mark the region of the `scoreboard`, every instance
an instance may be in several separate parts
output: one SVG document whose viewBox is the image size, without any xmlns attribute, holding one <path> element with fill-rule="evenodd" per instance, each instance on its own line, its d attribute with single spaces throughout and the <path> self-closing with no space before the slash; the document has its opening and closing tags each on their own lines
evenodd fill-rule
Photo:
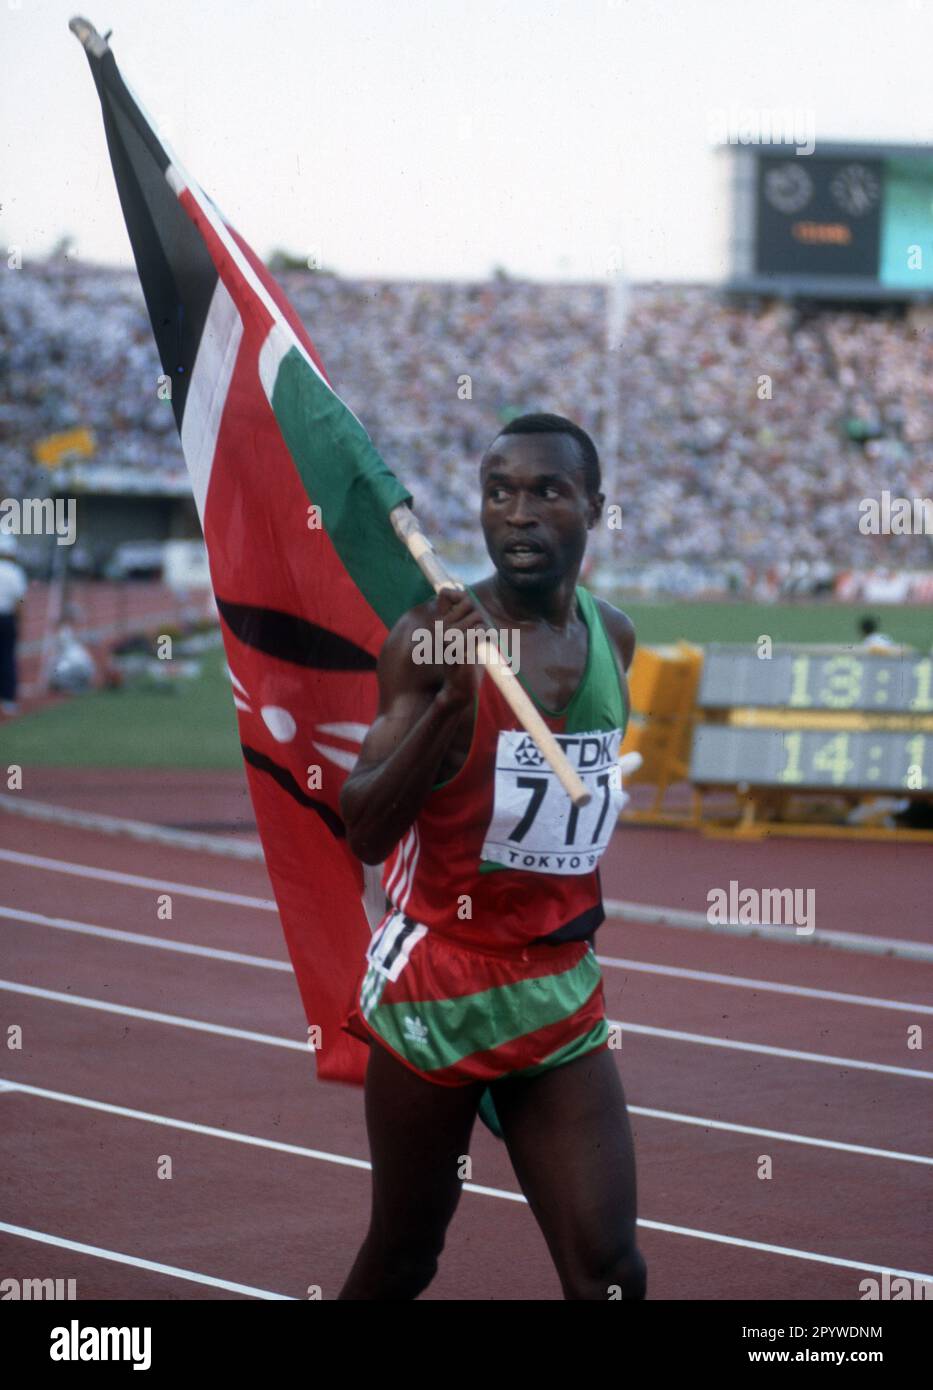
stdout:
<svg viewBox="0 0 933 1390">
<path fill-rule="evenodd" d="M 756 291 L 847 298 L 933 299 L 933 147 L 849 144 L 818 142 L 813 147 L 778 144 L 750 145 L 726 150 L 732 164 L 732 232 L 731 287 Z"/>
<path fill-rule="evenodd" d="M 882 233 L 881 222 L 884 170 L 881 159 L 831 159 L 793 155 L 789 158 L 762 158 L 758 161 L 756 197 L 757 223 L 757 270 L 764 273 L 827 274 L 873 277 L 878 273 Z"/>
<path fill-rule="evenodd" d="M 694 728 L 689 777 L 694 784 L 801 789 L 834 788 L 868 795 L 881 793 L 930 794 L 933 784 L 933 658 L 912 651 L 894 655 L 850 648 L 791 647 L 760 660 L 754 647 L 722 644 L 707 647 L 696 701 L 703 721 Z"/>
<path fill-rule="evenodd" d="M 770 729 L 707 725 L 696 729 L 690 769 L 691 781 L 701 784 L 796 788 L 838 788 L 863 790 L 865 794 L 906 792 L 933 788 L 933 733 L 843 730 Z"/>
<path fill-rule="evenodd" d="M 933 657 L 911 653 L 897 658 L 854 651 L 833 652 L 823 649 L 783 651 L 761 660 L 753 649 L 723 645 L 707 647 L 697 702 L 703 708 L 729 708 L 735 706 L 800 709 L 933 713 Z"/>
</svg>

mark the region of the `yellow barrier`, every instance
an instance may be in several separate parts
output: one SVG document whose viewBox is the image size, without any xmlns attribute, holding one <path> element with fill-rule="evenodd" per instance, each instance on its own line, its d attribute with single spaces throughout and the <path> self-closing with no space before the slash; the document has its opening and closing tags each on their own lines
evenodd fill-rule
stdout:
<svg viewBox="0 0 933 1390">
<path fill-rule="evenodd" d="M 659 823 L 696 821 L 696 809 L 672 813 L 663 806 L 669 787 L 687 779 L 697 690 L 703 661 L 702 649 L 681 640 L 676 645 L 638 648 L 628 678 L 632 714 L 621 752 L 639 751 L 644 763 L 629 782 L 655 786 L 655 796 L 649 809 L 628 811 L 624 819 Z"/>
<path fill-rule="evenodd" d="M 773 704 L 773 688 L 763 691 L 744 670 L 726 680 L 709 668 L 703 708 L 698 707 L 705 650 L 681 640 L 677 645 L 639 648 L 628 676 L 631 716 L 621 752 L 639 752 L 643 764 L 628 782 L 654 788 L 651 803 L 624 813 L 622 820 L 696 828 L 706 835 L 748 838 L 801 835 L 931 842 L 933 830 L 924 825 L 922 804 L 914 826 L 891 818 L 911 802 L 930 803 L 929 736 L 933 731 L 933 714 L 930 710 L 929 660 L 914 652 L 911 671 L 884 671 L 867 686 L 871 654 L 859 653 L 857 660 L 866 664 L 857 687 L 864 704 L 852 709 L 852 652 L 845 652 L 847 685 L 840 688 L 839 659 L 832 648 L 800 648 L 791 668 L 788 704 Z M 715 729 L 754 737 L 757 730 L 773 731 L 778 740 L 781 766 L 773 767 L 775 745 L 770 745 L 754 768 L 739 772 L 735 761 L 742 749 L 729 745 L 720 758 L 709 753 Z M 862 741 L 862 759 L 873 735 L 869 773 L 849 784 L 841 776 L 821 780 L 830 752 L 846 759 L 848 742 Z M 885 757 L 907 758 L 913 759 L 901 793 L 899 775 L 882 763 Z M 802 681 L 801 670 L 820 669 L 830 663 L 810 691 Z M 697 770 L 698 747 L 693 744 L 703 735 L 707 752 L 702 777 Z M 879 795 L 869 780 L 882 774 L 887 776 L 888 793 Z M 912 739 L 892 752 L 883 739 Z M 787 776 L 786 758 L 796 758 L 794 777 Z M 791 698 L 800 686 L 810 698 L 805 702 Z M 685 783 L 675 799 L 668 796 L 671 786 Z M 738 652 L 747 665 L 755 653 Z M 815 772 L 812 785 L 806 784 L 810 765 Z M 856 766 L 855 751 L 845 769 Z M 818 736 L 834 740 L 825 748 Z M 896 653 L 884 652 L 889 665 Z"/>
</svg>

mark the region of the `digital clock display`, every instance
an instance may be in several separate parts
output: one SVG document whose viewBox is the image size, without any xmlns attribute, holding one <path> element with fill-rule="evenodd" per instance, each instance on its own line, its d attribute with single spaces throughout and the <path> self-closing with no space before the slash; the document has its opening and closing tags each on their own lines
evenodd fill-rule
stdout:
<svg viewBox="0 0 933 1390">
<path fill-rule="evenodd" d="M 740 784 L 784 788 L 835 788 L 894 793 L 923 792 L 933 788 L 933 735 L 917 732 L 781 729 L 744 729 L 721 725 L 704 725 L 695 729 L 689 779 L 696 784 L 728 786 Z"/>
<path fill-rule="evenodd" d="M 831 652 L 777 651 L 768 659 L 760 659 L 753 648 L 715 645 L 707 647 L 697 702 L 702 709 L 743 707 L 778 708 L 793 710 L 858 711 L 923 714 L 933 712 L 933 658 L 914 653 L 891 657 L 869 652 Z"/>
</svg>

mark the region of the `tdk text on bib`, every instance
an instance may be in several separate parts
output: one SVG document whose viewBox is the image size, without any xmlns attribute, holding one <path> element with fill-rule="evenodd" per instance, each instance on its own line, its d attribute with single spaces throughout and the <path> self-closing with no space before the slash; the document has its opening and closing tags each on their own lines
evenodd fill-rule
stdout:
<svg viewBox="0 0 933 1390">
<path fill-rule="evenodd" d="M 610 840 L 625 796 L 617 769 L 622 730 L 573 734 L 559 734 L 554 737 L 592 795 L 589 805 L 577 809 L 531 738 L 523 730 L 500 731 L 497 746 L 493 813 L 480 857 L 512 868 L 551 874 L 585 874 L 593 871 Z"/>
</svg>

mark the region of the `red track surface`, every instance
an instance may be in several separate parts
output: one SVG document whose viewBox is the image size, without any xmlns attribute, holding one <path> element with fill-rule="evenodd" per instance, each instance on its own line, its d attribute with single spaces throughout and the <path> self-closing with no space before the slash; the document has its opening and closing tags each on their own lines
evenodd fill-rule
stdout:
<svg viewBox="0 0 933 1390">
<path fill-rule="evenodd" d="M 367 1226 L 370 1174 L 351 1162 L 368 1160 L 361 1090 L 316 1081 L 299 998 L 291 973 L 66 930 L 29 918 L 28 913 L 283 962 L 288 959 L 276 915 L 260 906 L 214 901 L 177 890 L 107 881 L 112 871 L 269 900 L 271 893 L 263 865 L 1 815 L 2 849 L 90 867 L 106 877 L 82 877 L 0 857 L 2 979 L 56 993 L 60 1000 L 0 989 L 0 1033 L 21 1025 L 22 1050 L 3 1048 L 0 1076 L 8 1082 L 317 1152 L 289 1153 L 15 1090 L 0 1091 L 3 1222 L 94 1246 L 101 1254 L 81 1254 L 0 1231 L 0 1278 L 76 1277 L 78 1298 L 207 1299 L 245 1296 L 198 1281 L 208 1277 L 302 1299 L 311 1284 L 333 1299 Z M 636 970 L 643 963 L 929 1006 L 929 967 L 910 961 L 648 925 L 610 922 L 598 933 L 610 1018 L 701 1040 L 625 1031 L 618 1056 L 636 1137 L 641 1228 L 651 1299 L 857 1299 L 866 1264 L 930 1273 L 929 1165 L 793 1141 L 802 1136 L 916 1155 L 931 1155 L 929 1052 L 908 1050 L 908 1027 L 929 1020 L 921 1013 Z M 787 840 L 745 845 L 673 831 L 624 829 L 617 834 L 603 878 L 606 896 L 705 912 L 709 887 L 815 887 L 817 927 L 921 939 L 929 917 L 929 850 L 918 846 Z M 505 1149 L 478 1124 L 472 1142 L 473 1182 L 497 1193 L 465 1191 L 429 1299 L 557 1299 L 561 1291 L 528 1206 L 500 1195 L 519 1192 Z M 250 826 L 241 775 L 34 772 L 24 795 L 138 819 L 229 832 Z M 77 996 L 129 1010 L 147 1010 L 286 1040 L 284 1046 L 71 1003 Z M 115 1263 L 103 1251 L 189 1270 L 196 1280 Z M 704 1043 L 701 1037 L 816 1054 L 809 1060 Z M 744 1240 L 857 1263 L 857 1269 L 744 1246 Z M 713 1121 L 783 1132 L 779 1138 L 710 1127 Z M 853 1059 L 916 1071 L 916 1077 L 853 1067 Z M 158 892 L 172 893 L 172 920 L 157 916 Z M 772 1157 L 773 1177 L 757 1177 L 761 1155 Z M 163 1155 L 173 1161 L 170 1181 L 156 1176 Z"/>
</svg>

